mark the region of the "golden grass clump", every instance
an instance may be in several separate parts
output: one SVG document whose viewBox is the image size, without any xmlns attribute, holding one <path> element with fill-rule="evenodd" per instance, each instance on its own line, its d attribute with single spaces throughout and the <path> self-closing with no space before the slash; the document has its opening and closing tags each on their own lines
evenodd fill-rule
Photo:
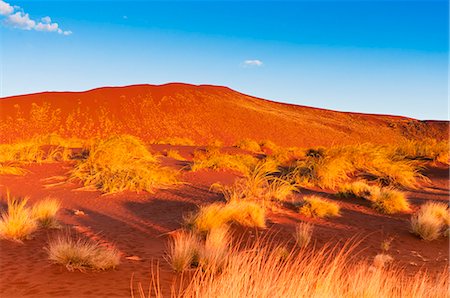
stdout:
<svg viewBox="0 0 450 298">
<path fill-rule="evenodd" d="M 372 186 L 362 181 L 355 181 L 357 182 L 349 183 L 345 184 L 341 186 L 337 194 L 339 197 L 348 198 L 356 198 L 369 199 L 373 193 L 379 191 L 379 188 L 376 186 Z"/>
<path fill-rule="evenodd" d="M 182 161 L 186 160 L 177 150 L 173 149 L 170 149 L 166 151 L 166 156 L 170 158 L 172 158 L 176 160 Z"/>
<path fill-rule="evenodd" d="M 144 190 L 152 193 L 156 188 L 166 188 L 178 183 L 178 172 L 168 168 L 161 167 L 156 156 L 152 155 L 141 141 L 134 137 L 127 135 L 119 135 L 113 136 L 105 140 L 100 140 L 94 143 L 89 149 L 89 154 L 87 158 L 80 161 L 72 172 L 72 178 L 76 178 L 82 181 L 85 186 L 94 186 L 105 192 L 112 193 L 126 190 L 137 191 Z"/>
<path fill-rule="evenodd" d="M 265 211 L 263 207 L 256 203 L 248 201 L 233 201 L 226 204 L 222 203 L 215 203 L 201 207 L 197 213 L 187 218 L 187 224 L 200 233 L 206 233 L 210 231 L 224 226 L 233 223 L 243 226 L 252 227 L 265 227 Z"/>
<path fill-rule="evenodd" d="M 428 180 L 420 172 L 421 167 L 419 162 L 410 159 L 400 158 L 392 153 L 392 149 L 387 146 L 377 146 L 369 144 L 361 144 L 363 145 L 341 146 L 337 146 L 326 149 L 309 149 L 306 153 L 306 158 L 298 161 L 296 166 L 292 171 L 293 176 L 297 183 L 306 186 L 317 186 L 332 189 L 349 181 L 353 176 L 358 175 L 377 182 L 382 185 L 387 186 L 399 186 L 413 188 L 417 187 L 417 179 Z"/>
<path fill-rule="evenodd" d="M 354 250 L 348 244 L 342 248 L 303 249 L 291 251 L 287 257 L 280 261 L 279 250 L 257 244 L 242 251 L 230 249 L 229 258 L 219 273 L 198 268 L 187 286 L 179 290 L 173 289 L 172 297 L 194 298 L 215 297 L 219 298 L 234 297 L 246 297 L 277 298 L 291 297 L 308 298 L 337 297 L 368 297 L 372 298 L 385 297 L 397 298 L 410 297 L 448 297 L 449 279 L 448 268 L 438 274 L 434 275 L 421 271 L 411 276 L 394 265 L 375 268 L 370 260 L 357 261 L 353 258 Z M 159 291 L 157 285 L 147 297 L 162 297 L 163 293 Z M 144 291 L 140 291 L 141 298 L 146 297 Z M 158 285 L 158 279 L 152 281 Z"/>
<path fill-rule="evenodd" d="M 249 170 L 249 173 L 244 177 L 236 180 L 234 184 L 230 186 L 226 186 L 216 183 L 211 186 L 211 189 L 222 193 L 227 201 L 244 200 L 260 201 L 264 203 L 266 200 L 285 201 L 296 191 L 298 191 L 297 185 L 291 183 L 290 179 L 284 176 L 276 177 L 274 174 L 278 171 L 272 163 L 264 160 L 259 162 Z"/>
<path fill-rule="evenodd" d="M 257 153 L 260 152 L 261 152 L 261 147 L 259 143 L 253 140 L 249 139 L 242 139 L 244 140 L 240 140 L 236 145 L 236 147 L 237 147 L 244 150 Z"/>
<path fill-rule="evenodd" d="M 347 159 L 340 157 L 332 157 L 308 156 L 305 160 L 299 161 L 293 172 L 294 178 L 297 184 L 304 186 L 312 186 L 316 185 L 322 188 L 328 188 L 333 189 L 340 184 L 349 180 L 351 174 L 355 171 L 351 164 Z"/>
<path fill-rule="evenodd" d="M 61 203 L 57 200 L 52 198 L 46 198 L 34 204 L 31 210 L 32 215 L 34 219 L 36 219 L 40 226 L 46 228 L 59 228 L 60 226 L 57 220 L 56 216 L 61 207 Z"/>
<path fill-rule="evenodd" d="M 193 160 L 192 171 L 196 171 L 202 169 L 207 168 L 215 170 L 222 170 L 227 169 L 236 171 L 244 174 L 248 174 L 250 170 L 258 161 L 255 157 L 245 154 L 225 154 L 220 152 L 220 150 L 208 150 L 204 152 L 202 151 L 195 151 Z"/>
<path fill-rule="evenodd" d="M 310 217 L 320 217 L 318 218 L 331 217 L 340 216 L 340 207 L 337 203 L 315 196 L 307 196 L 309 197 L 304 197 L 300 207 L 299 212 L 304 215 Z"/>
<path fill-rule="evenodd" d="M 421 206 L 418 212 L 411 217 L 411 228 L 413 233 L 417 235 L 421 238 L 427 241 L 437 240 L 441 235 L 445 235 L 446 231 L 449 227 L 450 214 L 448 205 L 444 203 L 431 202 L 427 202 Z"/>
<path fill-rule="evenodd" d="M 172 267 L 176 272 L 182 272 L 190 268 L 194 264 L 198 264 L 200 245 L 201 247 L 200 239 L 194 232 L 181 230 L 183 231 L 178 231 L 173 234 L 169 242 L 168 260 Z"/>
<path fill-rule="evenodd" d="M 95 241 L 87 238 L 80 238 L 75 239 L 68 233 L 66 234 L 62 234 L 50 241 L 46 249 L 48 253 L 49 260 L 54 263 L 64 265 L 69 271 L 80 270 L 78 271 L 94 270 L 98 271 L 103 270 L 113 269 L 119 265 L 120 261 L 120 253 L 115 247 L 106 247 Z"/>
<path fill-rule="evenodd" d="M 422 160 L 430 160 L 444 163 L 449 164 L 449 155 L 450 149 L 448 141 L 438 141 L 435 139 L 428 138 L 420 141 L 416 140 L 407 140 L 396 146 L 393 149 L 395 155 L 401 158 L 413 159 Z"/>
<path fill-rule="evenodd" d="M 228 256 L 228 251 L 230 244 L 230 236 L 228 230 L 228 226 L 224 225 L 224 226 L 217 227 L 210 230 L 206 237 L 204 244 L 200 246 L 199 255 L 199 265 L 205 270 L 219 271 L 224 266 Z"/>
<path fill-rule="evenodd" d="M 376 191 L 371 194 L 370 199 L 372 203 L 373 208 L 383 213 L 388 214 L 392 214 L 400 212 L 406 212 L 410 210 L 409 203 L 404 193 L 400 191 L 390 188 L 382 188 L 378 191 Z"/>
<path fill-rule="evenodd" d="M 7 212 L 2 212 L 0 222 L 0 237 L 4 239 L 12 240 L 21 242 L 21 241 L 29 238 L 33 232 L 34 232 L 38 229 L 38 225 L 30 209 L 27 205 L 27 198 L 21 199 L 11 197 L 8 192 L 7 197 Z"/>
<path fill-rule="evenodd" d="M 302 223 L 297 224 L 295 228 L 295 232 L 294 237 L 296 241 L 296 243 L 299 247 L 303 248 L 309 245 L 310 241 L 311 242 L 313 230 L 313 225 L 310 223 L 304 222 L 300 222 Z"/>
</svg>

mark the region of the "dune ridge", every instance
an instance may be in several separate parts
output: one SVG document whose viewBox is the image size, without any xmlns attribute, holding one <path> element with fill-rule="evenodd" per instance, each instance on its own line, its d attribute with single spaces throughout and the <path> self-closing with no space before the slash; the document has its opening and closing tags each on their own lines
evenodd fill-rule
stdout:
<svg viewBox="0 0 450 298">
<path fill-rule="evenodd" d="M 340 112 L 310 107 L 275 102 L 243 94 L 226 87 L 206 85 L 193 85 L 178 83 L 172 83 L 161 85 L 136 85 L 121 87 L 104 87 L 82 92 L 47 92 L 0 98 L 0 142 L 12 142 L 50 133 L 56 133 L 66 137 L 90 138 L 96 136 L 104 136 L 116 133 L 134 135 L 146 141 L 169 137 L 187 137 L 202 145 L 213 140 L 219 140 L 228 145 L 244 138 L 259 140 L 269 139 L 283 146 L 327 146 L 335 144 L 350 144 L 368 142 L 383 144 L 397 142 L 405 138 L 416 139 L 431 137 L 440 140 L 449 138 L 449 121 L 424 121 L 398 116 Z"/>
</svg>

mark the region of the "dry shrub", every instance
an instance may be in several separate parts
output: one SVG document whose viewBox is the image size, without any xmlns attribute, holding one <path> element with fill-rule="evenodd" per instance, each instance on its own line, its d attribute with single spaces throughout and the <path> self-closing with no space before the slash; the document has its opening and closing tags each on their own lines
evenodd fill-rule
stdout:
<svg viewBox="0 0 450 298">
<path fill-rule="evenodd" d="M 113 269 L 120 264 L 120 253 L 115 247 L 106 247 L 95 241 L 87 238 L 80 238 L 75 239 L 68 233 L 60 235 L 49 242 L 48 247 L 46 247 L 48 254 L 49 260 L 54 263 L 64 265 L 69 271 L 80 270 L 78 271 L 93 270 L 104 270 Z"/>
<path fill-rule="evenodd" d="M 230 236 L 228 231 L 228 227 L 224 225 L 224 226 L 217 227 L 210 230 L 206 237 L 204 244 L 200 246 L 199 255 L 199 265 L 204 269 L 202 270 L 220 271 L 226 263 L 228 255 L 228 251 L 230 244 Z"/>
<path fill-rule="evenodd" d="M 222 153 L 218 150 L 208 150 L 204 152 L 202 151 L 194 151 L 193 164 L 191 168 L 194 172 L 201 169 L 207 168 L 215 170 L 222 170 L 226 169 L 240 172 L 244 174 L 248 174 L 251 168 L 256 164 L 258 160 L 254 157 L 249 155 L 243 154 L 226 154 Z"/>
<path fill-rule="evenodd" d="M 335 158 L 334 157 L 308 156 L 305 160 L 299 161 L 293 172 L 296 183 L 305 186 L 311 186 L 316 185 L 322 188 L 329 188 L 333 189 L 338 185 L 349 180 L 351 175 L 354 171 L 350 163 L 347 159 L 339 157 Z"/>
<path fill-rule="evenodd" d="M 137 191 L 143 190 L 151 192 L 158 188 L 166 188 L 178 183 L 178 172 L 168 168 L 161 167 L 156 156 L 152 155 L 141 141 L 134 137 L 127 135 L 121 135 L 117 136 L 113 136 L 105 140 L 100 140 L 93 143 L 89 149 L 89 153 L 88 157 L 77 164 L 72 172 L 72 178 L 76 178 L 82 181 L 85 186 L 94 186 L 105 192 L 112 193 L 126 190 Z"/>
<path fill-rule="evenodd" d="M 284 201 L 291 196 L 293 192 L 298 191 L 297 185 L 291 183 L 289 178 L 283 176 L 279 177 L 274 176 L 277 170 L 271 162 L 261 161 L 251 168 L 246 176 L 235 181 L 233 185 L 229 186 L 225 186 L 219 183 L 215 183 L 211 187 L 212 190 L 222 193 L 227 201 L 232 201 L 245 199 L 246 200 L 261 201 L 263 202 L 267 200 Z"/>
<path fill-rule="evenodd" d="M 194 233 L 190 231 L 178 231 L 173 234 L 171 240 L 169 241 L 169 245 L 168 260 L 174 270 L 178 272 L 182 272 L 190 268 L 193 264 L 198 263 L 199 252 L 200 248 L 200 240 L 198 236 Z"/>
<path fill-rule="evenodd" d="M 81 141 L 73 139 L 68 139 L 66 140 L 56 135 L 51 135 L 36 137 L 27 141 L 23 141 L 12 144 L 0 144 L 0 174 L 24 175 L 27 172 L 21 167 L 25 164 L 59 161 L 66 161 L 72 159 L 72 148 L 81 148 Z"/>
<path fill-rule="evenodd" d="M 303 197 L 303 201 L 299 210 L 300 213 L 306 216 L 313 217 L 317 217 L 321 218 L 339 216 L 340 208 L 338 204 L 325 199 L 320 198 L 316 196 Z"/>
<path fill-rule="evenodd" d="M 296 225 L 294 237 L 298 246 L 302 248 L 306 247 L 311 241 L 313 230 L 313 226 L 311 223 L 303 222 Z"/>
<path fill-rule="evenodd" d="M 7 197 L 7 212 L 2 212 L 0 222 L 0 237 L 4 239 L 12 240 L 21 242 L 21 241 L 30 237 L 32 233 L 36 231 L 38 227 L 38 225 L 30 209 L 27 205 L 28 198 L 22 199 L 11 197 L 8 192 Z"/>
<path fill-rule="evenodd" d="M 202 233 L 208 232 L 214 229 L 220 228 L 231 223 L 235 223 L 243 226 L 252 227 L 265 227 L 265 209 L 256 203 L 247 201 L 233 201 L 226 204 L 222 203 L 214 203 L 200 208 L 198 212 L 187 219 L 187 224 L 193 227 L 195 231 Z"/>
<path fill-rule="evenodd" d="M 449 211 L 448 205 L 444 203 L 431 202 L 427 202 L 421 206 L 418 212 L 411 217 L 411 224 L 412 232 L 427 241 L 431 241 L 437 239 L 443 234 L 445 235 L 444 229 L 448 229 L 450 216 Z"/>
<path fill-rule="evenodd" d="M 244 140 L 240 140 L 235 146 L 241 149 L 256 153 L 261 152 L 261 147 L 259 143 L 253 140 L 249 139 L 242 139 Z"/>
<path fill-rule="evenodd" d="M 417 186 L 417 179 L 428 180 L 420 173 L 421 167 L 420 163 L 408 159 L 400 158 L 392 153 L 392 149 L 387 146 L 377 146 L 369 144 L 361 144 L 363 145 L 342 146 L 338 146 L 327 149 L 311 149 L 306 152 L 306 159 L 298 161 L 297 165 L 292 172 L 294 177 L 298 183 L 307 186 L 318 186 L 322 188 L 328 188 L 332 189 L 350 180 L 352 176 L 359 175 L 375 181 L 384 186 L 398 186 L 414 188 Z"/>
<path fill-rule="evenodd" d="M 212 297 L 222 298 L 229 297 L 250 297 L 269 298 L 300 297 L 311 298 L 336 297 L 366 297 L 370 298 L 387 297 L 397 298 L 410 297 L 448 297 L 449 277 L 447 268 L 440 274 L 433 276 L 426 272 L 420 271 L 412 276 L 393 265 L 381 268 L 373 268 L 372 263 L 368 260 L 357 262 L 352 258 L 354 250 L 345 245 L 342 249 L 322 249 L 300 250 L 291 252 L 288 257 L 281 261 L 277 250 L 257 245 L 243 251 L 231 250 L 228 261 L 219 273 L 198 269 L 187 286 L 178 291 L 174 289 L 171 297 L 195 298 Z M 155 293 L 151 292 L 147 297 L 163 297 L 161 292 Z M 141 290 L 141 298 L 146 297 Z M 154 280 L 154 284 L 159 284 L 158 280 Z"/>
<path fill-rule="evenodd" d="M 371 193 L 370 199 L 374 208 L 380 212 L 387 214 L 392 214 L 400 212 L 406 212 L 410 210 L 410 207 L 405 195 L 403 192 L 390 188 L 382 188 L 378 191 L 375 191 Z"/>
<path fill-rule="evenodd" d="M 356 182 L 344 184 L 344 185 L 340 187 L 339 192 L 336 194 L 340 197 L 347 198 L 356 198 L 369 199 L 374 192 L 378 192 L 379 191 L 379 187 L 375 186 L 368 185 L 368 184 L 362 181 L 356 181 Z"/>
<path fill-rule="evenodd" d="M 60 226 L 57 220 L 56 216 L 58 212 L 61 207 L 61 203 L 57 200 L 52 198 L 46 198 L 34 204 L 31 210 L 33 218 L 35 218 L 41 227 L 48 228 L 59 228 Z"/>
<path fill-rule="evenodd" d="M 167 157 L 182 161 L 186 160 L 183 156 L 182 157 L 178 151 L 173 149 L 169 149 L 168 151 L 167 149 L 166 155 Z"/>
<path fill-rule="evenodd" d="M 448 141 L 438 141 L 435 139 L 428 138 L 420 141 L 416 140 L 408 140 L 404 142 L 393 148 L 395 155 L 401 158 L 423 160 L 430 160 L 444 163 L 449 164 L 449 155 L 450 149 Z"/>
</svg>

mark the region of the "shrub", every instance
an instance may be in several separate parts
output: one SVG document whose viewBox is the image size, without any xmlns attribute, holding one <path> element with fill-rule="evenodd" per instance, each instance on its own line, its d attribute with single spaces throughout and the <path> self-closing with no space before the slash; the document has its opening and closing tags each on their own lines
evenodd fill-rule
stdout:
<svg viewBox="0 0 450 298">
<path fill-rule="evenodd" d="M 411 224 L 412 232 L 427 241 L 431 241 L 436 239 L 440 237 L 444 229 L 448 228 L 449 222 L 449 210 L 447 205 L 443 203 L 428 202 L 421 206 L 418 212 L 411 217 Z"/>
<path fill-rule="evenodd" d="M 50 241 L 46 249 L 50 260 L 54 263 L 63 265 L 70 271 L 78 270 L 83 271 L 90 269 L 93 270 L 104 270 L 113 269 L 120 264 L 120 253 L 116 248 L 103 246 L 96 241 L 85 238 L 81 238 L 73 239 L 72 235 L 68 234 L 62 234 Z"/>
<path fill-rule="evenodd" d="M 374 193 L 379 192 L 379 187 L 375 186 L 371 186 L 362 181 L 358 181 L 353 183 L 345 184 L 342 186 L 337 194 L 339 197 L 348 198 L 355 198 L 370 199 L 370 198 Z"/>
<path fill-rule="evenodd" d="M 80 161 L 72 172 L 72 178 L 80 179 L 86 186 L 92 185 L 105 192 L 113 193 L 125 190 L 137 191 L 144 190 L 152 193 L 156 188 L 165 188 L 178 183 L 178 173 L 171 169 L 160 166 L 155 156 L 150 153 L 142 142 L 134 137 L 126 135 L 113 136 L 105 140 L 101 140 L 94 143 L 89 150 L 89 156 L 85 159 Z"/>
<path fill-rule="evenodd" d="M 243 139 L 236 144 L 236 148 L 237 147 L 241 149 L 253 152 L 261 152 L 261 147 L 258 142 L 255 141 L 250 139 Z"/>
<path fill-rule="evenodd" d="M 33 218 L 35 218 L 41 227 L 48 228 L 59 228 L 60 226 L 56 218 L 56 214 L 57 214 L 61 206 L 60 202 L 58 200 L 50 198 L 46 198 L 33 205 L 32 210 L 31 210 Z"/>
<path fill-rule="evenodd" d="M 226 154 L 222 153 L 218 150 L 210 150 L 205 152 L 199 151 L 194 152 L 193 164 L 191 168 L 194 172 L 201 169 L 207 168 L 215 170 L 222 170 L 227 169 L 236 171 L 240 172 L 244 174 L 248 174 L 251 168 L 257 163 L 257 159 L 253 156 L 242 154 Z"/>
<path fill-rule="evenodd" d="M 182 272 L 190 268 L 194 264 L 198 263 L 199 252 L 200 248 L 200 240 L 197 235 L 192 232 L 182 231 L 178 231 L 172 235 L 172 237 L 169 243 L 169 261 L 173 269 L 178 272 Z"/>
<path fill-rule="evenodd" d="M 338 185 L 350 179 L 349 175 L 353 173 L 354 171 L 349 161 L 341 157 L 326 157 L 308 156 L 305 160 L 298 162 L 298 164 L 293 171 L 294 178 L 297 184 L 305 186 L 316 185 L 322 188 L 329 188 L 333 189 Z"/>
<path fill-rule="evenodd" d="M 21 199 L 11 197 L 8 192 L 7 199 L 7 212 L 2 212 L 1 216 L 0 225 L 0 237 L 5 239 L 14 240 L 19 242 L 30 237 L 31 234 L 37 230 L 38 226 L 36 221 L 33 217 L 31 211 L 27 206 L 27 198 Z"/>
<path fill-rule="evenodd" d="M 438 141 L 435 139 L 428 139 L 420 140 L 408 140 L 398 145 L 393 148 L 394 153 L 397 157 L 402 158 L 424 160 L 431 160 L 449 164 L 449 152 L 450 150 L 448 141 Z"/>
<path fill-rule="evenodd" d="M 322 297 L 390 297 L 394 298 L 407 297 L 447 297 L 449 283 L 447 270 L 433 279 L 427 272 L 420 272 L 411 276 L 393 266 L 371 270 L 372 264 L 366 261 L 357 263 L 352 263 L 351 251 L 346 248 L 340 251 L 308 250 L 293 251 L 285 261 L 280 262 L 278 251 L 263 247 L 256 246 L 241 252 L 232 251 L 230 258 L 219 274 L 199 269 L 194 275 L 187 287 L 183 289 L 182 294 L 173 296 L 186 298 L 193 297 L 201 298 L 206 297 Z"/>
<path fill-rule="evenodd" d="M 400 191 L 389 188 L 382 188 L 377 192 L 373 192 L 370 197 L 370 199 L 372 202 L 372 206 L 379 211 L 386 214 L 392 214 L 400 212 L 405 212 L 410 210 L 409 204 L 404 193 Z"/>
<path fill-rule="evenodd" d="M 200 247 L 199 256 L 199 265 L 204 269 L 202 270 L 220 271 L 225 264 L 227 257 L 228 252 L 228 248 L 230 244 L 230 238 L 227 226 L 220 226 L 222 227 L 217 227 L 210 230 L 206 237 L 204 245 Z"/>
<path fill-rule="evenodd" d="M 226 204 L 220 203 L 213 203 L 213 204 L 201 207 L 197 213 L 187 219 L 187 223 L 196 230 L 202 233 L 208 232 L 214 229 L 219 228 L 231 223 L 235 223 L 243 226 L 254 227 L 265 227 L 265 209 L 256 203 L 245 201 L 234 201 Z"/>
<path fill-rule="evenodd" d="M 308 246 L 311 240 L 313 231 L 313 226 L 311 223 L 303 222 L 296 225 L 295 232 L 294 236 L 297 244 L 299 246 L 302 248 Z"/>
<path fill-rule="evenodd" d="M 320 217 L 318 218 L 328 217 L 339 216 L 340 208 L 338 204 L 315 196 L 310 196 L 308 197 L 304 197 L 302 204 L 299 211 L 303 215 L 311 217 Z"/>
</svg>

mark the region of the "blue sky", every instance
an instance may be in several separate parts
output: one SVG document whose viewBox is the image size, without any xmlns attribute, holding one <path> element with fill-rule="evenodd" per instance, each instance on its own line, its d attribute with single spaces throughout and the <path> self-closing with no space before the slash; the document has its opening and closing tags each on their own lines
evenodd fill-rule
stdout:
<svg viewBox="0 0 450 298">
<path fill-rule="evenodd" d="M 117 86 L 142 83 L 157 84 L 176 82 L 223 85 L 244 93 L 273 100 L 337 110 L 402 115 L 422 119 L 449 119 L 448 102 L 448 2 L 443 0 L 411 1 L 276 1 L 197 1 L 29 1 L 0 0 L 1 42 L 1 97 L 43 91 L 79 91 L 104 86 Z"/>
</svg>

